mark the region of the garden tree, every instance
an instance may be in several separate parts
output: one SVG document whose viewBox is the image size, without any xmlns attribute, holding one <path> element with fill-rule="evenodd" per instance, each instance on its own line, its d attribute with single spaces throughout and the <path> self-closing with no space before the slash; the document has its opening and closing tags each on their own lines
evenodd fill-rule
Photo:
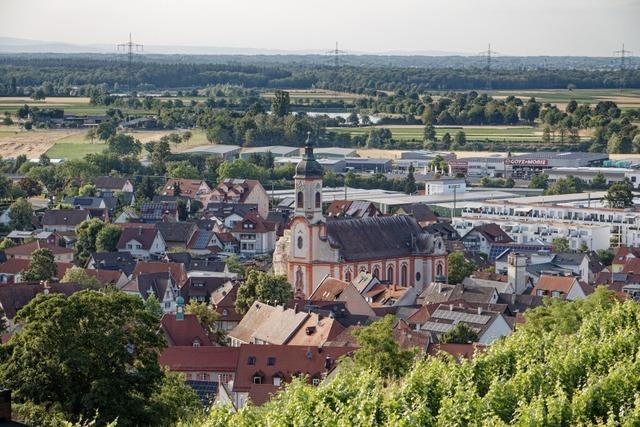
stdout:
<svg viewBox="0 0 640 427">
<path fill-rule="evenodd" d="M 137 199 L 143 198 L 148 200 L 152 200 L 155 195 L 156 187 L 153 183 L 153 180 L 148 176 L 144 176 L 142 181 L 137 191 Z"/>
<path fill-rule="evenodd" d="M 54 256 L 51 250 L 45 248 L 43 249 L 36 249 L 31 255 L 31 261 L 27 269 L 22 272 L 22 280 L 26 282 L 41 281 L 50 280 L 58 275 L 57 266 L 54 260 Z"/>
<path fill-rule="evenodd" d="M 98 133 L 96 128 L 91 128 L 85 135 L 85 139 L 90 141 L 90 143 L 93 143 L 96 138 L 98 137 Z"/>
<path fill-rule="evenodd" d="M 417 191 L 416 182 L 414 175 L 415 168 L 414 168 L 412 162 L 409 167 L 407 176 L 405 180 L 404 192 L 407 194 L 412 194 L 416 192 Z"/>
<path fill-rule="evenodd" d="M 628 135 L 623 135 L 613 134 L 607 144 L 607 152 L 615 154 L 627 154 L 632 152 L 633 148 L 632 140 Z"/>
<path fill-rule="evenodd" d="M 181 135 L 177 133 L 172 133 L 166 136 L 166 137 L 170 143 L 173 143 L 175 147 L 183 141 Z"/>
<path fill-rule="evenodd" d="M 443 136 L 441 141 L 444 149 L 449 149 L 451 145 L 451 136 L 447 131 Z"/>
<path fill-rule="evenodd" d="M 604 198 L 608 206 L 612 208 L 616 208 L 620 209 L 632 207 L 634 206 L 633 199 L 633 186 L 629 181 L 625 180 L 624 182 L 618 182 L 611 185 L 608 190 Z"/>
<path fill-rule="evenodd" d="M 188 217 L 189 213 L 188 209 L 187 208 L 187 203 L 183 198 L 177 200 L 177 207 L 178 217 L 179 221 L 186 221 Z"/>
<path fill-rule="evenodd" d="M 95 196 L 96 192 L 96 188 L 95 185 L 91 184 L 85 184 L 78 189 L 78 195 L 81 196 L 91 197 Z"/>
<path fill-rule="evenodd" d="M 100 123 L 98 126 L 95 133 L 99 140 L 107 141 L 111 138 L 116 135 L 117 129 L 117 124 L 110 120 Z"/>
<path fill-rule="evenodd" d="M 224 330 L 218 328 L 219 315 L 211 305 L 203 302 L 199 302 L 195 300 L 191 300 L 185 308 L 185 313 L 195 315 L 199 322 L 205 329 L 208 333 L 210 337 L 218 343 L 223 345 L 226 344 L 226 335 Z"/>
<path fill-rule="evenodd" d="M 360 328 L 353 331 L 353 335 L 359 347 L 354 356 L 354 362 L 356 367 L 365 370 L 370 370 L 384 378 L 398 378 L 404 375 L 412 365 L 416 356 L 416 351 L 401 348 L 393 336 L 393 328 L 395 321 L 394 315 L 388 315 L 366 327 Z"/>
<path fill-rule="evenodd" d="M 280 90 L 276 90 L 274 93 L 274 97 L 272 101 L 271 110 L 274 115 L 279 117 L 283 117 L 289 114 L 290 108 L 290 99 L 289 92 Z"/>
<path fill-rule="evenodd" d="M 256 165 L 242 159 L 238 159 L 231 161 L 225 161 L 218 167 L 218 180 L 220 182 L 228 178 L 241 178 L 262 180 L 264 177 L 264 172 Z"/>
<path fill-rule="evenodd" d="M 0 175 L 0 199 L 7 199 L 11 198 L 12 194 L 11 190 L 12 186 L 12 182 L 9 178 L 4 175 Z"/>
<path fill-rule="evenodd" d="M 21 333 L 14 336 L 1 362 L 0 376 L 2 383 L 11 388 L 17 400 L 39 406 L 45 410 L 63 414 L 70 422 L 96 418 L 96 425 L 102 425 L 117 420 L 118 426 L 157 425 L 171 426 L 197 407 L 195 394 L 181 382 L 163 372 L 158 363 L 158 354 L 165 346 L 163 337 L 158 332 L 158 319 L 147 312 L 141 299 L 118 291 L 100 292 L 86 290 L 67 297 L 62 294 L 39 295 L 18 313 L 17 319 L 22 325 Z"/>
<path fill-rule="evenodd" d="M 245 266 L 241 263 L 237 255 L 233 255 L 226 258 L 225 263 L 230 273 L 235 273 L 239 279 L 244 278 L 245 272 Z"/>
<path fill-rule="evenodd" d="M 584 187 L 584 183 L 581 179 L 571 176 L 567 176 L 567 178 L 561 178 L 555 181 L 553 184 L 549 185 L 547 189 L 544 194 L 547 195 L 556 195 L 563 194 L 578 193 L 582 192 Z"/>
<path fill-rule="evenodd" d="M 533 175 L 529 183 L 529 188 L 546 189 L 547 189 L 548 185 L 548 175 L 544 173 L 538 173 L 534 175 Z"/>
<path fill-rule="evenodd" d="M 568 252 L 570 249 L 569 241 L 567 237 L 557 237 L 552 239 L 552 246 L 554 251 L 559 252 Z"/>
<path fill-rule="evenodd" d="M 423 140 L 426 141 L 436 142 L 436 132 L 435 128 L 431 123 L 427 123 L 424 128 Z"/>
<path fill-rule="evenodd" d="M 387 128 L 373 128 L 368 132 L 367 137 L 366 144 L 368 148 L 378 148 L 383 147 L 391 142 L 392 138 L 392 132 Z"/>
<path fill-rule="evenodd" d="M 24 231 L 33 229 L 32 221 L 33 215 L 32 205 L 24 198 L 20 198 L 10 205 L 9 215 L 10 221 L 10 227 L 15 230 L 20 230 Z"/>
<path fill-rule="evenodd" d="M 18 187 L 26 193 L 27 197 L 31 197 L 36 196 L 42 194 L 43 189 L 41 184 L 36 180 L 28 176 L 21 179 L 18 183 Z"/>
<path fill-rule="evenodd" d="M 440 342 L 445 343 L 461 344 L 474 343 L 478 341 L 478 333 L 472 329 L 464 323 L 459 323 L 448 331 L 442 334 L 440 338 Z"/>
<path fill-rule="evenodd" d="M 181 161 L 179 162 L 171 162 L 167 167 L 167 174 L 170 178 L 181 179 L 196 179 L 201 178 L 202 173 L 194 166 L 188 161 Z"/>
<path fill-rule="evenodd" d="M 473 262 L 467 260 L 461 252 L 452 252 L 448 257 L 447 261 L 448 265 L 448 284 L 456 284 L 461 283 L 464 279 L 472 274 L 477 268 Z"/>
<path fill-rule="evenodd" d="M 602 172 L 598 172 L 594 177 L 591 182 L 591 187 L 597 189 L 603 189 L 607 187 L 607 183 L 604 175 Z"/>
<path fill-rule="evenodd" d="M 350 113 L 348 117 L 347 116 L 347 121 L 350 125 L 354 126 L 358 126 L 360 124 L 360 120 L 357 112 L 353 111 L 355 112 Z"/>
<path fill-rule="evenodd" d="M 153 142 L 146 145 L 150 148 L 151 159 L 152 163 L 156 169 L 160 170 L 164 170 L 164 163 L 167 158 L 171 155 L 171 150 L 169 141 L 165 138 L 161 138 L 160 141 Z"/>
<path fill-rule="evenodd" d="M 551 129 L 549 126 L 545 126 L 543 129 L 542 138 L 542 142 L 546 144 L 549 144 L 551 141 Z"/>
<path fill-rule="evenodd" d="M 81 285 L 84 289 L 90 289 L 97 290 L 104 286 L 95 276 L 89 275 L 84 269 L 75 266 L 66 270 L 65 274 L 61 280 L 62 283 L 77 283 Z"/>
<path fill-rule="evenodd" d="M 193 135 L 191 131 L 187 130 L 181 135 L 182 137 L 182 141 L 186 143 L 191 139 Z"/>
<path fill-rule="evenodd" d="M 463 131 L 459 131 L 455 134 L 454 141 L 455 145 L 459 148 L 465 146 L 466 142 L 466 136 L 464 132 Z"/>
<path fill-rule="evenodd" d="M 583 241 L 580 245 L 579 249 L 578 250 L 583 253 L 587 252 L 589 249 L 587 244 Z"/>
<path fill-rule="evenodd" d="M 105 223 L 99 219 L 93 218 L 82 222 L 76 229 L 76 234 L 77 240 L 75 246 L 75 257 L 79 262 L 80 264 L 84 264 L 89 258 L 92 252 L 96 252 L 96 242 L 98 234 L 104 228 Z"/>
<path fill-rule="evenodd" d="M 601 249 L 597 251 L 598 258 L 599 257 L 602 264 L 606 266 L 610 266 L 612 262 L 614 257 L 614 253 L 611 250 Z"/>
<path fill-rule="evenodd" d="M 144 307 L 146 311 L 159 321 L 163 317 L 164 312 L 160 303 L 155 293 L 151 293 L 144 302 Z"/>
<path fill-rule="evenodd" d="M 13 241 L 10 239 L 6 237 L 0 241 L 0 250 L 8 249 L 9 248 L 14 246 L 15 245 Z"/>
<path fill-rule="evenodd" d="M 95 245 L 97 252 L 112 252 L 117 250 L 117 243 L 122 233 L 122 228 L 114 224 L 105 224 L 98 232 L 96 236 Z"/>
<path fill-rule="evenodd" d="M 124 156 L 130 155 L 133 156 L 137 156 L 141 153 L 142 149 L 142 145 L 139 141 L 135 139 L 130 135 L 125 134 L 121 133 L 116 133 L 118 134 L 113 135 L 107 140 L 108 148 L 110 152 Z"/>
<path fill-rule="evenodd" d="M 520 115 L 522 119 L 528 121 L 531 125 L 539 117 L 540 111 L 540 103 L 536 102 L 535 98 L 530 98 L 520 111 Z"/>
<path fill-rule="evenodd" d="M 245 314 L 254 302 L 257 301 L 271 305 L 286 305 L 293 296 L 292 288 L 288 281 L 287 277 L 283 275 L 272 275 L 256 270 L 251 270 L 246 275 L 244 282 L 242 282 L 238 289 L 235 305 L 236 310 L 241 314 Z"/>
</svg>

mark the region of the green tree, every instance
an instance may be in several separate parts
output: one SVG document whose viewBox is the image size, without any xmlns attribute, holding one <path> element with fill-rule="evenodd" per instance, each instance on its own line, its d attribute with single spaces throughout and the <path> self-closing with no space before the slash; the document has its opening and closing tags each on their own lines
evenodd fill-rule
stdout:
<svg viewBox="0 0 640 427">
<path fill-rule="evenodd" d="M 549 184 L 548 181 L 548 175 L 544 173 L 538 173 L 534 175 L 533 175 L 531 179 L 528 187 L 531 188 L 543 189 L 547 189 Z"/>
<path fill-rule="evenodd" d="M 278 117 L 283 117 L 289 114 L 290 108 L 290 99 L 289 92 L 280 90 L 276 90 L 274 93 L 274 98 L 272 102 L 271 110 L 274 115 Z"/>
<path fill-rule="evenodd" d="M 36 249 L 31 255 L 31 261 L 27 269 L 22 272 L 22 279 L 27 282 L 40 281 L 47 281 L 52 279 L 57 276 L 57 266 L 55 262 L 53 252 L 49 249 L 44 248 L 42 249 Z"/>
<path fill-rule="evenodd" d="M 459 323 L 448 331 L 442 334 L 440 338 L 440 342 L 445 343 L 464 344 L 477 342 L 479 337 L 477 332 L 464 323 Z"/>
<path fill-rule="evenodd" d="M 272 275 L 256 270 L 250 270 L 246 276 L 244 282 L 239 286 L 235 306 L 236 310 L 241 314 L 245 314 L 254 302 L 257 301 L 272 305 L 286 305 L 293 296 L 292 288 L 288 281 L 287 277 L 283 275 Z"/>
<path fill-rule="evenodd" d="M 596 189 L 602 189 L 606 188 L 607 184 L 606 179 L 603 173 L 602 172 L 598 172 L 594 177 L 591 182 L 591 186 Z"/>
<path fill-rule="evenodd" d="M 236 274 L 238 278 L 243 278 L 245 274 L 245 266 L 242 264 L 237 256 L 233 255 L 226 258 L 225 263 L 229 271 Z"/>
<path fill-rule="evenodd" d="M 91 197 L 95 196 L 96 192 L 96 188 L 95 185 L 91 184 L 86 184 L 84 185 L 78 189 L 78 195 L 80 196 Z"/>
<path fill-rule="evenodd" d="M 360 348 L 355 352 L 354 359 L 355 365 L 364 369 L 371 370 L 381 376 L 388 378 L 398 378 L 405 374 L 412 365 L 414 361 L 416 353 L 414 351 L 402 349 L 394 339 L 392 330 L 395 319 L 392 315 L 388 315 L 383 318 L 366 327 L 354 330 L 353 334 Z"/>
<path fill-rule="evenodd" d="M 570 249 L 569 241 L 567 237 L 557 237 L 552 239 L 552 246 L 554 251 L 559 252 L 568 252 Z"/>
<path fill-rule="evenodd" d="M 142 144 L 137 140 L 132 137 L 132 136 L 120 133 L 111 136 L 107 141 L 108 146 L 108 150 L 113 153 L 124 156 L 139 156 L 142 150 Z"/>
<path fill-rule="evenodd" d="M 414 175 L 415 168 L 414 168 L 412 162 L 409 167 L 407 176 L 405 180 L 404 190 L 405 194 L 412 194 L 416 192 L 417 191 L 416 182 Z"/>
<path fill-rule="evenodd" d="M 453 252 L 448 255 L 448 283 L 453 284 L 461 283 L 465 278 L 470 276 L 478 267 L 472 262 L 466 259 L 461 252 Z"/>
<path fill-rule="evenodd" d="M 148 296 L 144 303 L 145 310 L 155 318 L 159 321 L 163 317 L 164 312 L 160 303 L 156 295 L 153 293 Z"/>
<path fill-rule="evenodd" d="M 10 239 L 5 237 L 5 238 L 0 241 L 0 250 L 8 249 L 9 248 L 14 246 L 15 245 L 13 241 Z"/>
<path fill-rule="evenodd" d="M 32 221 L 33 215 L 32 205 L 24 198 L 20 198 L 10 205 L 9 215 L 10 221 L 10 227 L 15 230 L 22 230 L 24 231 L 33 229 Z"/>
<path fill-rule="evenodd" d="M 91 289 L 96 290 L 100 289 L 104 285 L 94 276 L 89 275 L 84 269 L 75 266 L 66 270 L 65 274 L 61 280 L 62 283 L 77 283 L 81 285 L 84 289 Z"/>
<path fill-rule="evenodd" d="M 41 184 L 38 181 L 27 176 L 20 180 L 18 183 L 19 188 L 25 192 L 28 197 L 38 196 L 38 195 L 42 194 L 43 189 Z"/>
<path fill-rule="evenodd" d="M 116 135 L 117 129 L 117 124 L 110 120 L 100 123 L 98 126 L 95 133 L 99 140 L 107 141 Z"/>
<path fill-rule="evenodd" d="M 611 136 L 607 145 L 607 152 L 615 154 L 627 154 L 633 152 L 633 146 L 632 141 L 630 137 L 626 135 L 621 135 L 615 134 Z"/>
<path fill-rule="evenodd" d="M 580 179 L 572 176 L 568 176 L 567 178 L 563 178 L 557 179 L 554 183 L 549 186 L 545 192 L 546 195 L 557 195 L 564 194 L 579 193 L 583 191 L 584 186 L 584 182 Z"/>
<path fill-rule="evenodd" d="M 466 136 L 464 132 L 463 131 L 459 131 L 455 134 L 454 141 L 454 142 L 458 148 L 464 147 L 466 143 Z"/>
<path fill-rule="evenodd" d="M 188 161 L 172 162 L 167 168 L 167 173 L 170 178 L 181 179 L 196 179 L 201 178 L 202 173 L 194 166 Z"/>
<path fill-rule="evenodd" d="M 99 219 L 93 218 L 82 222 L 76 229 L 76 234 L 77 240 L 75 246 L 75 257 L 83 266 L 89 258 L 92 252 L 97 252 L 96 244 L 96 240 L 99 233 L 104 227 L 105 223 Z"/>
<path fill-rule="evenodd" d="M 199 322 L 213 339 L 220 344 L 226 344 L 224 331 L 218 328 L 219 315 L 212 306 L 206 303 L 191 300 L 185 307 L 185 313 L 195 315 Z"/>
<path fill-rule="evenodd" d="M 442 140 L 442 145 L 444 149 L 449 149 L 451 146 L 451 136 L 448 131 L 443 135 Z"/>
<path fill-rule="evenodd" d="M 95 245 L 97 252 L 111 252 L 116 251 L 117 247 L 117 243 L 122 233 L 122 229 L 118 226 L 113 224 L 105 224 L 98 232 L 96 236 Z"/>
<path fill-rule="evenodd" d="M 150 425 L 173 426 L 179 417 L 187 415 L 182 411 L 176 412 L 176 402 L 190 408 L 195 408 L 195 396 L 173 378 L 167 377 L 158 364 L 158 354 L 165 345 L 162 335 L 157 333 L 159 321 L 147 312 L 140 298 L 115 291 L 104 293 L 93 291 L 82 291 L 67 297 L 62 294 L 39 295 L 18 313 L 17 319 L 23 326 L 21 332 L 12 338 L 7 356 L 2 361 L 0 376 L 2 383 L 13 389 L 17 400 L 30 402 L 46 410 L 62 413 L 71 423 L 96 417 L 96 425 L 102 425 L 117 420 L 118 426 Z M 165 387 L 165 381 L 175 382 L 172 387 Z"/>
<path fill-rule="evenodd" d="M 616 208 L 620 209 L 632 207 L 634 206 L 633 199 L 633 189 L 632 184 L 628 181 L 614 183 L 610 186 L 604 198 L 608 206 L 612 208 Z"/>
<path fill-rule="evenodd" d="M 435 142 L 436 140 L 436 132 L 435 128 L 431 123 L 427 123 L 424 128 L 423 140 L 426 141 Z"/>
</svg>

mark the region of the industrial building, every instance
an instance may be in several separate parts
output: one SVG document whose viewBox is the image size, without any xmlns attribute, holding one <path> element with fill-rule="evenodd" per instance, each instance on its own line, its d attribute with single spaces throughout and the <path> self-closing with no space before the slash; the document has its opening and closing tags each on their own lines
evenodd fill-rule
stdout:
<svg viewBox="0 0 640 427">
<path fill-rule="evenodd" d="M 529 178 L 535 174 L 543 172 L 547 172 L 553 168 L 559 168 L 563 167 L 572 168 L 597 166 L 601 166 L 603 162 L 609 159 L 608 154 L 598 153 L 572 152 L 556 152 L 542 151 L 513 156 L 504 159 L 505 168 L 509 176 L 516 178 Z"/>
<path fill-rule="evenodd" d="M 367 158 L 355 157 L 349 157 L 345 158 L 346 164 L 346 169 L 358 172 L 362 172 L 383 173 L 391 171 L 392 167 L 392 160 L 390 159 Z"/>
<path fill-rule="evenodd" d="M 244 149 L 240 154 L 240 158 L 245 160 L 249 158 L 252 154 L 265 155 L 268 153 L 272 154 L 274 158 L 285 157 L 294 157 L 299 156 L 300 152 L 299 147 L 283 146 L 266 146 L 262 147 L 253 147 Z"/>
<path fill-rule="evenodd" d="M 192 148 L 184 151 L 186 153 L 191 153 L 209 155 L 220 157 L 225 160 L 232 160 L 237 159 L 241 151 L 241 147 L 234 145 L 227 145 L 217 144 L 215 145 L 210 145 Z"/>
</svg>

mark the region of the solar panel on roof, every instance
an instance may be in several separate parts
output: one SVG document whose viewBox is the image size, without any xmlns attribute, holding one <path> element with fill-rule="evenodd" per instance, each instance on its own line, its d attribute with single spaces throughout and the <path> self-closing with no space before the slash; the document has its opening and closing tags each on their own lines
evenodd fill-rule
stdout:
<svg viewBox="0 0 640 427">
<path fill-rule="evenodd" d="M 201 231 L 197 237 L 195 242 L 194 245 L 196 249 L 201 249 L 206 248 L 207 245 L 211 238 L 213 234 L 213 232 L 209 231 Z"/>
<path fill-rule="evenodd" d="M 453 326 L 453 324 L 443 323 L 434 322 L 430 321 L 426 321 L 422 328 L 430 331 L 443 333 L 449 331 Z"/>
<path fill-rule="evenodd" d="M 448 320 L 452 320 L 456 322 L 461 322 L 479 324 L 486 324 L 491 318 L 491 316 L 461 312 L 438 309 L 434 312 L 433 317 L 440 318 Z"/>
<path fill-rule="evenodd" d="M 219 384 L 215 381 L 193 380 L 186 380 L 186 383 L 194 389 L 203 404 L 208 407 L 215 399 L 218 390 Z"/>
</svg>

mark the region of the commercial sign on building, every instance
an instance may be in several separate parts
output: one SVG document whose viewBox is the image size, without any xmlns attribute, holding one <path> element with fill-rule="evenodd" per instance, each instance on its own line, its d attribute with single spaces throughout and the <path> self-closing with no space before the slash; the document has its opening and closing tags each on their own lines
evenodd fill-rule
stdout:
<svg viewBox="0 0 640 427">
<path fill-rule="evenodd" d="M 464 160 L 454 160 L 448 162 L 449 165 L 454 168 L 466 168 L 468 165 L 468 161 Z"/>
<path fill-rule="evenodd" d="M 516 166 L 548 166 L 548 159 L 527 159 L 507 158 L 505 160 L 505 164 Z"/>
</svg>

